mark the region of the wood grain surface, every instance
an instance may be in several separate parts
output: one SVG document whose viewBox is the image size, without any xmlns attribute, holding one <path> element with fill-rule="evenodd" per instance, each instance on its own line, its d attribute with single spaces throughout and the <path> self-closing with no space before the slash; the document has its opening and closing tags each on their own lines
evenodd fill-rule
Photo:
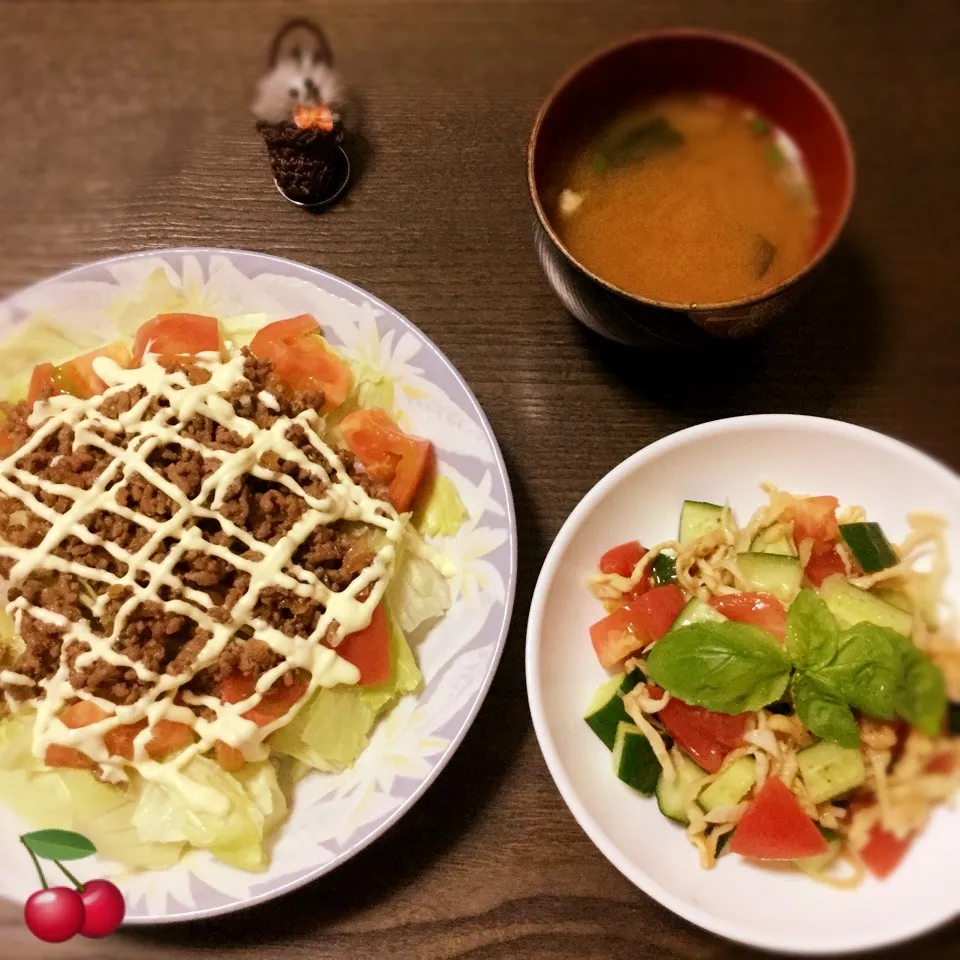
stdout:
<svg viewBox="0 0 960 960">
<path fill-rule="evenodd" d="M 495 686 L 461 750 L 418 806 L 388 835 L 334 874 L 276 903 L 220 920 L 46 947 L 29 937 L 14 906 L 0 904 L 0 957 L 15 960 L 152 960 L 156 958 L 535 958 L 727 958 L 759 955 L 700 932 L 640 893 L 601 856 L 575 823 L 549 778 L 529 721 L 522 670 L 525 623 L 537 572 L 551 540 L 576 502 L 608 470 L 643 445 L 688 425 L 731 414 L 786 411 L 831 416 L 891 433 L 960 468 L 960 338 L 958 334 L 960 167 L 955 111 L 960 99 L 960 4 L 882 0 L 355 0 L 315 4 L 241 0 L 7 0 L 0 5 L 0 295 L 74 264 L 149 246 L 208 245 L 254 249 L 320 266 L 359 284 L 395 306 L 439 344 L 475 390 L 502 444 L 512 476 L 520 525 L 520 577 L 513 626 Z M 556 77 L 582 55 L 632 30 L 696 23 L 747 33 L 795 58 L 831 92 L 851 129 L 858 155 L 858 196 L 849 228 L 806 301 L 772 333 L 727 355 L 665 362 L 604 344 L 586 333 L 556 302 L 535 261 L 524 178 L 525 143 L 535 112 Z M 271 34 L 288 15 L 319 17 L 364 108 L 366 148 L 362 172 L 347 202 L 321 217 L 307 215 L 280 201 L 247 107 Z M 882 957 L 960 956 L 960 928 L 956 925 Z"/>
</svg>

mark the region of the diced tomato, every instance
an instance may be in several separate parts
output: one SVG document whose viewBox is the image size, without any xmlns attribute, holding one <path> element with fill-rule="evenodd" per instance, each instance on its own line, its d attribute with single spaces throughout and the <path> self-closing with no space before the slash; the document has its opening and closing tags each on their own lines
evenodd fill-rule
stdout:
<svg viewBox="0 0 960 960">
<path fill-rule="evenodd" d="M 769 632 L 781 640 L 784 639 L 786 627 L 786 611 L 782 603 L 773 594 L 758 592 L 749 593 L 745 592 L 734 594 L 711 597 L 708 603 L 728 619 L 760 628 Z"/>
<path fill-rule="evenodd" d="M 176 721 L 160 720 L 153 727 L 151 737 L 146 748 L 148 755 L 154 759 L 158 759 L 192 742 L 192 732 L 188 725 Z M 104 742 L 110 754 L 132 760 L 134 756 L 134 739 L 148 725 L 145 719 L 133 724 L 124 724 L 111 728 L 104 736 Z M 106 719 L 110 714 L 92 702 L 79 700 L 71 704 L 60 714 L 59 718 L 68 728 L 77 729 Z"/>
<path fill-rule="evenodd" d="M 599 571 L 604 574 L 615 574 L 627 578 L 631 576 L 636 566 L 646 553 L 644 549 L 636 539 L 612 548 L 602 555 L 599 564 Z"/>
<path fill-rule="evenodd" d="M 244 765 L 246 761 L 242 752 L 236 748 L 221 741 L 217 741 L 215 748 L 215 758 L 219 765 L 227 772 L 234 773 L 240 770 Z"/>
<path fill-rule="evenodd" d="M 828 852 L 828 843 L 815 824 L 804 812 L 795 796 L 779 777 L 770 776 L 747 807 L 735 829 L 729 847 L 731 851 L 745 857 L 762 860 L 791 860 L 817 856 Z"/>
<path fill-rule="evenodd" d="M 667 705 L 658 712 L 657 716 L 681 749 L 688 754 L 702 767 L 710 773 L 717 773 L 729 752 L 742 745 L 749 717 L 749 714 L 731 715 L 717 713 L 704 708 L 690 705 L 672 696 Z"/>
<path fill-rule="evenodd" d="M 382 409 L 375 408 L 356 411 L 347 415 L 341 423 L 341 431 L 349 447 L 375 481 L 386 484 L 388 495 L 395 508 L 402 513 L 409 510 L 422 480 L 429 470 L 434 460 L 433 446 L 429 441 L 404 433 Z"/>
<path fill-rule="evenodd" d="M 278 376 L 293 387 L 304 390 L 322 390 L 326 406 L 331 407 L 341 405 L 349 395 L 352 385 L 352 378 L 349 368 L 328 346 L 314 317 L 306 314 L 267 325 L 256 334 L 249 347 L 254 356 L 271 361 Z"/>
<path fill-rule="evenodd" d="M 97 358 L 106 357 L 113 360 L 123 368 L 130 368 L 133 364 L 133 358 L 128 347 L 121 341 L 115 341 L 65 363 L 56 368 L 53 378 L 57 387 L 77 397 L 86 399 L 101 393 L 107 386 L 93 370 L 93 363 Z"/>
<path fill-rule="evenodd" d="M 288 674 L 266 692 L 262 697 L 259 703 L 242 715 L 259 726 L 266 726 L 283 716 L 305 693 L 309 685 L 307 680 L 301 677 Z M 238 703 L 253 695 L 256 689 L 256 681 L 252 676 L 236 673 L 225 678 L 221 683 L 220 699 L 226 703 Z M 289 678 L 291 682 L 284 682 Z"/>
<path fill-rule="evenodd" d="M 135 363 L 139 364 L 148 352 L 164 359 L 170 359 L 178 356 L 193 355 L 203 352 L 220 352 L 222 347 L 218 321 L 215 317 L 186 313 L 159 314 L 140 327 L 135 338 L 133 355 Z"/>
<path fill-rule="evenodd" d="M 389 682 L 391 667 L 388 626 L 383 604 L 379 604 L 375 609 L 370 623 L 367 627 L 346 636 L 336 649 L 337 654 L 358 668 L 360 672 L 359 685 L 373 685 Z"/>
<path fill-rule="evenodd" d="M 685 602 L 683 593 L 676 585 L 670 584 L 651 589 L 640 597 L 625 604 L 590 627 L 591 641 L 600 662 L 605 668 L 610 668 L 626 657 L 663 637 L 675 621 Z"/>
<path fill-rule="evenodd" d="M 902 861 L 913 841 L 913 835 L 909 836 L 905 839 L 900 839 L 881 827 L 880 824 L 875 824 L 872 829 L 867 844 L 859 852 L 860 858 L 870 871 L 879 879 L 884 879 L 891 874 Z"/>
<path fill-rule="evenodd" d="M 32 374 L 27 397 L 27 402 L 31 407 L 45 393 L 51 395 L 61 392 L 55 382 L 56 369 L 52 363 L 42 363 L 35 366 Z"/>
<path fill-rule="evenodd" d="M 816 587 L 820 587 L 828 577 L 839 574 L 846 576 L 846 569 L 843 561 L 835 546 L 818 554 L 812 554 L 805 570 L 806 578 Z"/>
<path fill-rule="evenodd" d="M 949 775 L 953 773 L 956 767 L 956 758 L 954 754 L 948 753 L 942 753 L 931 758 L 926 765 L 924 770 L 928 773 L 942 775 Z"/>
<path fill-rule="evenodd" d="M 45 751 L 44 760 L 45 764 L 50 767 L 91 770 L 96 767 L 95 761 L 80 751 L 71 747 L 55 744 L 51 744 Z"/>
<path fill-rule="evenodd" d="M 826 553 L 837 543 L 839 536 L 839 525 L 836 517 L 839 501 L 833 495 L 807 498 L 791 505 L 785 512 L 786 517 L 793 521 L 793 531 L 794 541 L 798 547 L 806 540 L 813 541 L 812 554 Z"/>
</svg>

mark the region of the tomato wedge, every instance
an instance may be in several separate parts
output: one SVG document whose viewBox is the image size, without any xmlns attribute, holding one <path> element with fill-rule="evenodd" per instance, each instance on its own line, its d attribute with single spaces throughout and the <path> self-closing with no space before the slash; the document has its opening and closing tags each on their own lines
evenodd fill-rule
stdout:
<svg viewBox="0 0 960 960">
<path fill-rule="evenodd" d="M 258 332 L 250 343 L 250 350 L 255 356 L 271 361 L 277 376 L 294 388 L 304 390 L 322 390 L 327 408 L 337 406 L 346 400 L 352 387 L 352 376 L 348 367 L 328 346 L 314 317 L 306 314 L 269 324 Z"/>
<path fill-rule="evenodd" d="M 812 554 L 805 569 L 806 577 L 815 587 L 819 587 L 828 577 L 839 574 L 846 577 L 846 569 L 839 553 L 834 546 L 818 554 Z"/>
<path fill-rule="evenodd" d="M 171 359 L 178 356 L 193 355 L 203 352 L 221 352 L 221 340 L 218 321 L 215 317 L 186 313 L 159 314 L 140 327 L 135 338 L 133 355 L 135 363 L 139 364 L 148 352 L 162 359 Z"/>
<path fill-rule="evenodd" d="M 191 743 L 193 739 L 191 728 L 183 723 L 161 719 L 152 727 L 152 734 L 146 748 L 148 755 L 153 759 L 158 759 Z M 111 729 L 104 735 L 104 742 L 110 754 L 132 760 L 134 756 L 134 739 L 147 725 L 146 719 L 133 724 L 122 724 Z M 87 701 L 74 701 L 58 717 L 68 728 L 77 729 L 106 719 L 110 714 L 94 703 Z"/>
<path fill-rule="evenodd" d="M 75 748 L 56 744 L 52 744 L 45 749 L 44 762 L 48 767 L 91 770 L 97 768 L 94 760 Z"/>
<path fill-rule="evenodd" d="M 913 841 L 913 834 L 904 839 L 900 839 L 876 823 L 872 829 L 867 843 L 859 852 L 860 858 L 870 871 L 879 879 L 884 879 L 892 873 L 903 860 Z"/>
<path fill-rule="evenodd" d="M 599 571 L 604 574 L 615 574 L 627 578 L 631 576 L 636 566 L 647 552 L 636 539 L 612 548 L 603 554 L 599 563 Z"/>
<path fill-rule="evenodd" d="M 683 592 L 675 585 L 669 584 L 654 588 L 623 605 L 590 627 L 591 641 L 600 662 L 605 668 L 610 668 L 631 654 L 662 638 L 671 627 L 685 604 Z"/>
<path fill-rule="evenodd" d="M 32 374 L 27 397 L 27 403 L 32 407 L 45 392 L 51 395 L 61 392 L 56 383 L 56 369 L 52 363 L 41 363 L 35 367 Z"/>
<path fill-rule="evenodd" d="M 828 552 L 839 540 L 839 527 L 836 514 L 840 502 L 834 496 L 821 496 L 803 499 L 787 508 L 784 515 L 793 521 L 793 531 L 794 541 L 798 547 L 805 541 L 809 540 L 813 542 L 812 555 Z"/>
<path fill-rule="evenodd" d="M 221 741 L 217 741 L 215 748 L 215 758 L 218 764 L 227 772 L 234 773 L 240 770 L 244 765 L 246 761 L 242 752 L 236 748 Z"/>
<path fill-rule="evenodd" d="M 762 860 L 791 860 L 817 856 L 828 852 L 828 843 L 814 823 L 804 812 L 791 790 L 777 776 L 770 776 L 747 807 L 735 829 L 729 847 L 731 851 L 745 857 Z"/>
<path fill-rule="evenodd" d="M 781 640 L 785 638 L 786 622 L 786 611 L 782 603 L 772 594 L 757 592 L 745 592 L 734 594 L 711 597 L 708 603 L 728 619 L 760 628 L 769 632 Z"/>
<path fill-rule="evenodd" d="M 129 349 L 122 341 L 115 341 L 65 363 L 56 368 L 53 377 L 55 386 L 79 398 L 87 399 L 100 393 L 105 389 L 106 385 L 93 369 L 93 363 L 97 358 L 105 357 L 115 361 L 121 368 L 130 368 L 133 364 L 133 358 Z"/>
<path fill-rule="evenodd" d="M 681 749 L 688 754 L 702 767 L 710 773 L 717 773 L 729 752 L 742 745 L 749 718 L 749 714 L 731 715 L 717 713 L 698 706 L 692 706 L 672 696 L 667 705 L 658 712 L 657 716 Z M 663 695 L 652 689 L 651 696 Z"/>
<path fill-rule="evenodd" d="M 953 773 L 956 767 L 957 762 L 954 754 L 948 753 L 942 753 L 931 758 L 925 766 L 925 772 L 940 775 L 949 775 Z"/>
<path fill-rule="evenodd" d="M 406 434 L 396 424 L 383 409 L 374 408 L 356 411 L 347 415 L 341 423 L 341 431 L 350 449 L 375 481 L 386 484 L 389 499 L 400 513 L 410 509 L 421 482 L 433 463 L 434 455 L 430 441 Z"/>
<path fill-rule="evenodd" d="M 382 602 L 375 609 L 370 623 L 366 628 L 347 635 L 336 648 L 337 654 L 358 668 L 360 672 L 359 685 L 364 686 L 389 682 L 391 671 L 391 665 L 388 624 Z"/>
<path fill-rule="evenodd" d="M 259 726 L 266 726 L 283 716 L 305 693 L 309 685 L 306 679 L 296 676 L 289 684 L 279 681 L 263 696 L 258 704 L 242 715 Z M 238 673 L 226 677 L 221 683 L 220 699 L 225 703 L 238 703 L 253 695 L 256 689 L 256 680 L 251 676 Z"/>
</svg>

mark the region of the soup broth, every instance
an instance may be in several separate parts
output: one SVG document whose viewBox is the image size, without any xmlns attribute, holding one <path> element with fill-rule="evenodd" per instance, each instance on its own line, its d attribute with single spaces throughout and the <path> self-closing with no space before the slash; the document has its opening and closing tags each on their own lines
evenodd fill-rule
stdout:
<svg viewBox="0 0 960 960">
<path fill-rule="evenodd" d="M 746 107 L 711 94 L 667 96 L 624 114 L 577 150 L 563 179 L 552 221 L 563 244 L 588 270 L 625 291 L 651 299 L 677 304 L 721 302 L 749 297 L 779 284 L 796 272 L 809 260 L 816 231 L 817 211 L 798 150 L 786 136 Z"/>
</svg>

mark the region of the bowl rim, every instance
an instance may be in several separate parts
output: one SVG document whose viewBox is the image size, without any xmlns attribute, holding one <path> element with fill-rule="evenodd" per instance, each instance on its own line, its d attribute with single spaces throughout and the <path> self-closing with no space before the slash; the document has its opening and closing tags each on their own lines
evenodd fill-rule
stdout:
<svg viewBox="0 0 960 960">
<path fill-rule="evenodd" d="M 911 930 L 898 930 L 877 936 L 857 930 L 857 937 L 841 941 L 810 940 L 800 945 L 786 943 L 719 917 L 663 888 L 649 873 L 630 862 L 580 800 L 566 772 L 550 730 L 543 700 L 539 661 L 543 643 L 542 628 L 548 594 L 570 542 L 588 516 L 607 495 L 640 466 L 674 450 L 709 437 L 746 430 L 750 432 L 774 428 L 807 428 L 829 433 L 837 437 L 869 441 L 882 451 L 905 458 L 919 468 L 945 474 L 960 495 L 960 476 L 942 462 L 900 440 L 858 425 L 822 417 L 794 414 L 758 414 L 714 420 L 680 430 L 639 449 L 605 474 L 579 501 L 558 531 L 539 573 L 529 613 L 526 636 L 525 669 L 528 703 L 539 747 L 559 793 L 584 832 L 609 861 L 639 889 L 683 919 L 724 938 L 750 946 L 792 955 L 814 955 L 851 953 L 893 945 L 927 933 L 951 921 L 950 916 L 935 920 Z"/>
<path fill-rule="evenodd" d="M 739 309 L 765 302 L 798 283 L 818 266 L 834 247 L 849 218 L 857 190 L 856 161 L 852 138 L 841 114 L 831 98 L 806 70 L 783 54 L 746 36 L 727 31 L 696 27 L 679 27 L 641 31 L 614 42 L 582 58 L 557 80 L 538 110 L 527 144 L 527 183 L 529 196 L 537 218 L 554 244 L 575 268 L 608 290 L 633 301 L 654 308 L 696 313 Z M 557 100 L 591 66 L 624 49 L 666 39 L 712 40 L 759 54 L 789 73 L 811 91 L 839 133 L 846 165 L 849 171 L 849 184 L 840 213 L 833 229 L 814 254 L 799 269 L 776 285 L 755 294 L 735 299 L 709 302 L 690 302 L 664 301 L 630 292 L 605 279 L 584 266 L 562 243 L 541 203 L 535 175 L 535 158 L 541 130 L 547 116 Z"/>
</svg>

